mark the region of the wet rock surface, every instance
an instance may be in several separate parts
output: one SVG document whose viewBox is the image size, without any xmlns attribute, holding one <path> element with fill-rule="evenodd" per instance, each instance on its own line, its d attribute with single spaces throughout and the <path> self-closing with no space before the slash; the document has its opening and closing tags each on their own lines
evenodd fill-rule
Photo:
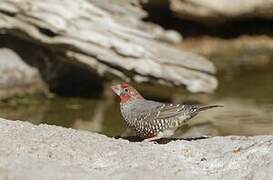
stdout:
<svg viewBox="0 0 273 180">
<path fill-rule="evenodd" d="M 110 138 L 99 134 L 84 131 L 80 131 L 53 126 L 43 125 L 36 126 L 29 123 L 18 121 L 12 121 L 0 119 L 0 136 L 1 140 L 0 149 L 0 178 L 5 179 L 111 179 L 221 179 L 273 179 L 273 136 L 267 136 L 241 137 L 237 136 L 217 137 L 192 141 L 178 140 L 170 142 L 166 144 L 159 144 L 143 142 L 130 142 L 127 140 Z"/>
</svg>

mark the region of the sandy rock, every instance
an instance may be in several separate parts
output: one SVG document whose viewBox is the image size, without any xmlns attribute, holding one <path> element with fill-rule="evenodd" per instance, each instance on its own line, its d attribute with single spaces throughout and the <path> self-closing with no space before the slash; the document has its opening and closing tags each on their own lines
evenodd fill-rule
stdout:
<svg viewBox="0 0 273 180">
<path fill-rule="evenodd" d="M 221 137 L 216 137 L 202 140 L 192 141 L 179 140 L 171 142 L 167 144 L 156 144 L 145 142 L 130 142 L 126 140 L 109 138 L 103 135 L 94 133 L 46 125 L 42 125 L 36 126 L 29 123 L 18 121 L 12 121 L 0 119 L 0 136 L 1 140 L 0 149 L 0 179 L 25 179 L 30 180 L 39 179 L 43 180 L 52 179 L 64 180 L 75 179 L 236 179 L 273 179 L 273 136 L 235 137 L 237 136 Z"/>
</svg>

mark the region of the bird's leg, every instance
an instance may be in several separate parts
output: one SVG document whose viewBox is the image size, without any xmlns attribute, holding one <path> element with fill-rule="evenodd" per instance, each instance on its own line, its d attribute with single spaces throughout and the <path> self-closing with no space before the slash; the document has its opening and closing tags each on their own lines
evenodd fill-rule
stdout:
<svg viewBox="0 0 273 180">
<path fill-rule="evenodd" d="M 160 139 L 162 137 L 160 136 L 155 136 L 153 137 L 142 140 L 145 142 L 148 142 Z"/>
<path fill-rule="evenodd" d="M 159 132 L 156 136 L 142 140 L 145 142 L 148 142 L 160 139 L 166 136 L 165 135 L 163 132 Z"/>
<path fill-rule="evenodd" d="M 156 136 L 142 140 L 145 142 L 148 142 L 160 139 L 165 137 L 169 137 L 174 134 L 174 130 L 172 129 L 168 130 L 162 132 L 159 132 Z"/>
</svg>

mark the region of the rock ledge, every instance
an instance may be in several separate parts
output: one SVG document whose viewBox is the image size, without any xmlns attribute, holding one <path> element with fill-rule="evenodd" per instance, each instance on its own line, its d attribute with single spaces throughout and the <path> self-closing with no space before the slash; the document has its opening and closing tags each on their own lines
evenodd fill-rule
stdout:
<svg viewBox="0 0 273 180">
<path fill-rule="evenodd" d="M 177 141 L 162 145 L 144 142 L 133 143 L 126 140 L 109 138 L 103 135 L 87 132 L 46 125 L 41 125 L 37 126 L 25 122 L 0 119 L 0 136 L 1 140 L 0 149 L 0 179 L 97 179 L 209 179 L 273 179 L 273 136 L 238 137 L 234 136 L 222 137 L 216 137 L 204 140 L 190 141 Z"/>
</svg>

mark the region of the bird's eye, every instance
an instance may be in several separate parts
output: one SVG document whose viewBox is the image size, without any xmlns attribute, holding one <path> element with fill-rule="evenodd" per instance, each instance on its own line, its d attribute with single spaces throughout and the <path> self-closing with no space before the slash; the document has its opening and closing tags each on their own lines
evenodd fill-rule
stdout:
<svg viewBox="0 0 273 180">
<path fill-rule="evenodd" d="M 128 93 L 129 91 L 129 89 L 128 88 L 124 88 L 124 92 Z"/>
</svg>

